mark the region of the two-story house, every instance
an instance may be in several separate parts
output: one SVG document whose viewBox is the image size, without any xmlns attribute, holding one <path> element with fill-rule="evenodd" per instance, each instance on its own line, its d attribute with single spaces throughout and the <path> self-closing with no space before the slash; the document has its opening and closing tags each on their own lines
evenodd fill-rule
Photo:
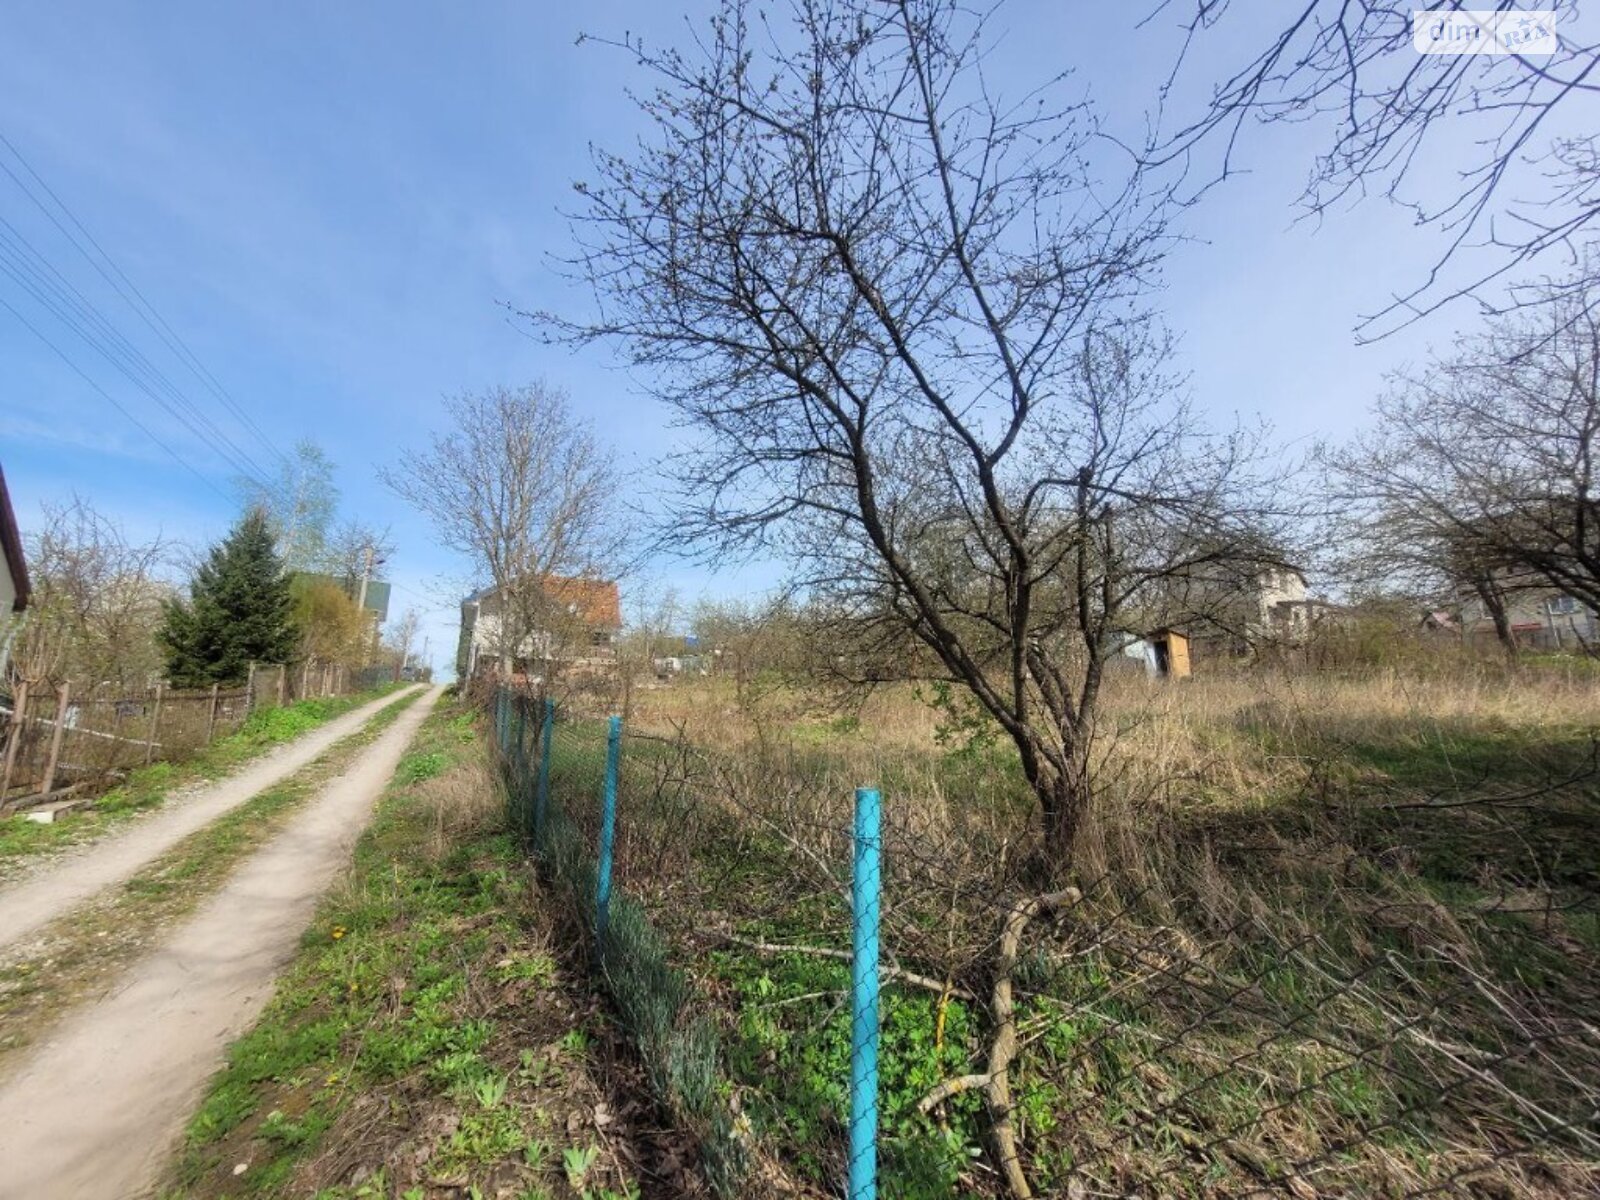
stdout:
<svg viewBox="0 0 1600 1200">
<path fill-rule="evenodd" d="M 614 661 L 616 639 L 622 627 L 619 588 L 615 581 L 547 575 L 526 593 L 509 599 L 496 587 L 479 589 L 461 602 L 461 629 L 457 655 L 457 677 L 465 681 L 507 665 L 511 674 L 543 675 L 553 666 L 596 666 Z"/>
<path fill-rule="evenodd" d="M 1503 598 L 1506 620 L 1519 647 L 1531 649 L 1585 651 L 1600 645 L 1600 617 L 1582 601 L 1553 586 L 1544 578 L 1525 573 L 1497 573 L 1496 580 Z M 1474 593 L 1465 593 L 1460 600 L 1460 628 L 1462 635 L 1471 640 L 1488 641 L 1496 637 L 1496 629 L 1492 615 L 1481 597 Z"/>
</svg>

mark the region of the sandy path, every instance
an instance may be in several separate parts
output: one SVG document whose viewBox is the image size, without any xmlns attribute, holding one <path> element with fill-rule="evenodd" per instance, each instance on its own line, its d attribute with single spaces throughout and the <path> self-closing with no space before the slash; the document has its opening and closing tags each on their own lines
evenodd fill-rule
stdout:
<svg viewBox="0 0 1600 1200">
<path fill-rule="evenodd" d="M 104 840 L 53 859 L 36 874 L 0 890 L 0 951 L 19 941 L 108 886 L 122 882 L 189 835 L 211 823 L 220 816 L 301 769 L 343 737 L 357 732 L 378 710 L 409 693 L 410 689 L 377 699 L 256 760 L 238 772 L 183 797 L 175 798 L 147 818 Z"/>
<path fill-rule="evenodd" d="M 282 833 L 240 867 L 224 888 L 101 1001 L 72 1015 L 0 1091 L 0 1199 L 121 1200 L 152 1187 L 227 1044 L 247 1028 L 268 1000 L 276 974 L 292 955 L 319 897 L 341 869 L 375 799 L 390 779 L 408 743 L 438 696 L 437 690 L 419 701 L 302 811 Z"/>
</svg>

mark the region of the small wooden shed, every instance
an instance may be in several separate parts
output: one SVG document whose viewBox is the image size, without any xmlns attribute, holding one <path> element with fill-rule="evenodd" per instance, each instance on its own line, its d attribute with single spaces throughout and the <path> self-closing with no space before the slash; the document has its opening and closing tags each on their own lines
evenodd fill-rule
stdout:
<svg viewBox="0 0 1600 1200">
<path fill-rule="evenodd" d="M 1154 649 L 1156 673 L 1162 677 L 1175 678 L 1190 677 L 1191 665 L 1188 636 L 1179 631 L 1169 628 L 1161 628 L 1152 631 L 1146 635 L 1146 639 Z"/>
</svg>

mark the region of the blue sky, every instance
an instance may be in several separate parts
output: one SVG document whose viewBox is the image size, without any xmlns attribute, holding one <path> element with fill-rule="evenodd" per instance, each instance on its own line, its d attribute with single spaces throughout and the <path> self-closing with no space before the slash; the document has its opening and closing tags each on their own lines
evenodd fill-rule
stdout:
<svg viewBox="0 0 1600 1200">
<path fill-rule="evenodd" d="M 339 466 L 346 511 L 394 529 L 396 604 L 425 608 L 436 663 L 445 666 L 455 637 L 450 597 L 464 565 L 437 546 L 424 520 L 378 484 L 373 470 L 427 433 L 443 393 L 541 377 L 567 388 L 641 480 L 666 439 L 666 417 L 604 353 L 551 349 L 528 338 L 499 305 L 578 309 L 588 298 L 561 280 L 550 261 L 569 241 L 559 210 L 586 169 L 590 142 L 623 147 L 640 129 L 624 88 L 643 83 L 617 51 L 576 43 L 580 31 L 674 41 L 710 7 L 629 3 L 317 4 L 61 3 L 12 6 L 0 47 L 0 128 L 276 446 L 314 436 Z M 1426 338 L 1442 342 L 1471 313 L 1456 308 L 1402 338 L 1357 348 L 1350 332 L 1357 317 L 1418 276 L 1435 247 L 1399 210 L 1374 201 L 1312 226 L 1294 223 L 1292 204 L 1320 137 L 1316 125 L 1257 135 L 1245 154 L 1253 173 L 1214 194 L 1184 227 L 1196 239 L 1174 258 L 1162 307 L 1181 341 L 1197 402 L 1219 418 L 1264 415 L 1285 439 L 1345 435 L 1360 422 L 1387 369 L 1420 356 Z M 235 514 L 230 468 L 38 309 L 2 274 L 0 292 L 194 468 L 180 467 L 0 307 L 0 457 L 25 529 L 45 502 L 79 492 L 134 531 L 204 543 L 223 533 Z M 1022 80 L 1069 66 L 1114 119 L 1137 123 L 1165 61 L 1158 39 L 1130 29 L 1143 5 L 1108 5 L 1089 17 L 1043 0 L 1006 6 L 998 66 Z M 153 358 L 157 342 L 10 180 L 0 174 L 0 214 Z M 664 563 L 660 576 L 686 594 L 741 594 L 769 586 L 774 572 L 758 567 L 720 575 Z M 245 446 L 266 455 L 170 357 L 162 367 Z"/>
</svg>

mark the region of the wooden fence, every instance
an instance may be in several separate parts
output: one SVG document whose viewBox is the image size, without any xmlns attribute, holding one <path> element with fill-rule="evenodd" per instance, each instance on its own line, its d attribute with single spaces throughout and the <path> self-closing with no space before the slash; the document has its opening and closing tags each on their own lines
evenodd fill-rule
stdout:
<svg viewBox="0 0 1600 1200">
<path fill-rule="evenodd" d="M 160 685 L 138 692 L 109 693 L 107 689 L 28 680 L 14 683 L 9 705 L 0 700 L 0 814 L 86 792 L 155 761 L 176 761 L 190 756 L 216 738 L 235 732 L 252 711 L 316 697 L 347 694 L 354 681 L 343 666 L 309 663 L 253 665 L 243 686 L 179 691 Z"/>
</svg>

